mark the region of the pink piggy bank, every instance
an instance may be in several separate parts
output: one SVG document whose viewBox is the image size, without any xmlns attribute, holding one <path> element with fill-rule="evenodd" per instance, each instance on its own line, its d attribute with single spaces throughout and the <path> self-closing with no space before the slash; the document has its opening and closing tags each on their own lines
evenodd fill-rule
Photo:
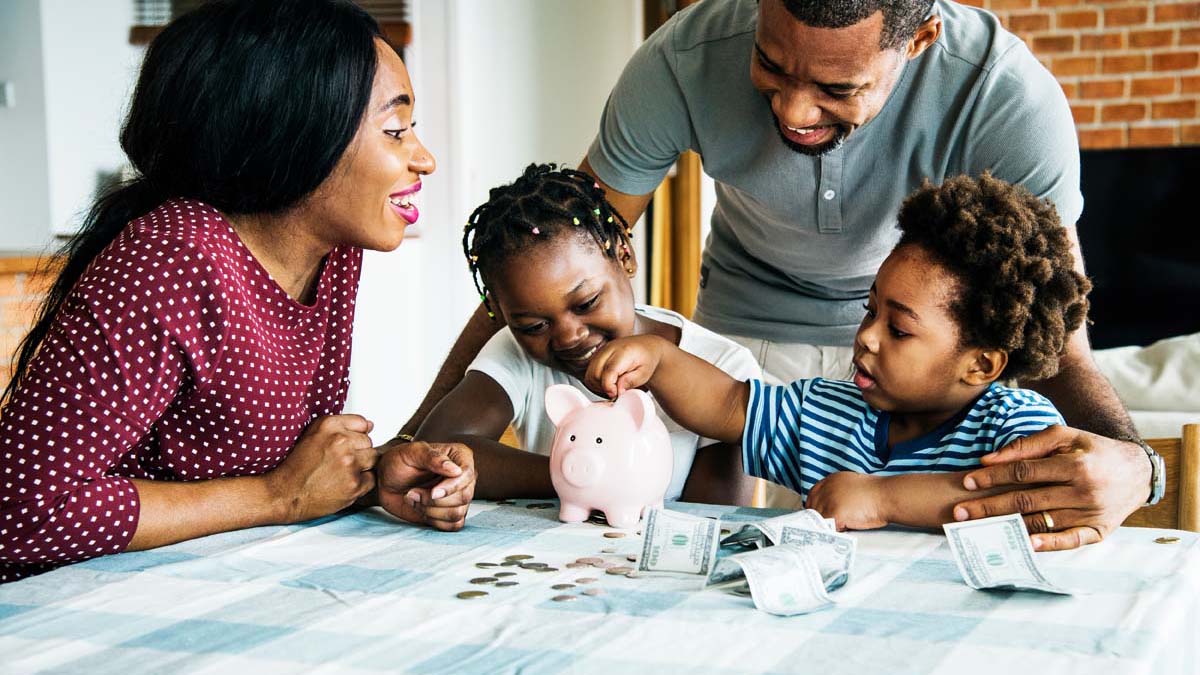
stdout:
<svg viewBox="0 0 1200 675">
<path fill-rule="evenodd" d="M 545 396 L 546 411 L 557 428 L 550 456 L 550 470 L 552 481 L 561 503 L 560 520 L 564 522 L 581 522 L 588 518 L 592 509 L 603 511 L 610 525 L 620 528 L 634 528 L 646 506 L 661 506 L 673 472 L 673 451 L 668 431 L 658 416 L 652 398 L 641 390 L 627 390 L 614 402 L 590 402 L 581 391 L 570 385 L 558 384 L 547 388 Z"/>
</svg>

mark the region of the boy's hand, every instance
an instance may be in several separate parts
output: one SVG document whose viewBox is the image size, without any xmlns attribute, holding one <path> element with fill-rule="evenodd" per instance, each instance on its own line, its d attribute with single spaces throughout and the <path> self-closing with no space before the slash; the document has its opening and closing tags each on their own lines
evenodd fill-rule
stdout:
<svg viewBox="0 0 1200 675">
<path fill-rule="evenodd" d="M 819 512 L 822 516 L 834 518 L 839 530 L 862 530 L 884 527 L 889 523 L 883 477 L 844 471 L 831 474 L 812 487 L 804 505 Z"/>
<path fill-rule="evenodd" d="M 662 359 L 662 347 L 665 341 L 657 336 L 641 335 L 612 341 L 592 357 L 584 381 L 585 385 L 597 394 L 614 400 L 627 390 L 637 388 L 649 382 Z"/>
</svg>

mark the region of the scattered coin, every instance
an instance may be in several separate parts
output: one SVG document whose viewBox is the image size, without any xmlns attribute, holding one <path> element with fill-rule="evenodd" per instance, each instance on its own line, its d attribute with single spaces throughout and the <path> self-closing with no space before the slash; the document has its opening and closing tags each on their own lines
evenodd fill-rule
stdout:
<svg viewBox="0 0 1200 675">
<path fill-rule="evenodd" d="M 608 554 L 614 554 L 618 551 L 614 548 L 605 548 L 601 550 L 601 553 Z"/>
<path fill-rule="evenodd" d="M 589 596 L 598 596 L 604 593 L 603 589 L 598 587 L 593 587 L 582 590 L 582 594 Z"/>
<path fill-rule="evenodd" d="M 608 569 L 617 566 L 617 563 L 606 561 L 602 561 L 597 563 L 593 563 L 593 567 L 603 569 Z"/>
<path fill-rule="evenodd" d="M 560 584 L 555 584 L 550 587 L 554 590 L 567 590 L 575 587 L 575 584 L 569 583 L 558 583 Z"/>
<path fill-rule="evenodd" d="M 505 561 L 521 561 L 530 560 L 534 557 L 532 555 L 524 554 L 513 554 L 505 557 Z"/>
<path fill-rule="evenodd" d="M 565 565 L 568 569 L 577 569 L 581 568 L 590 567 L 590 564 L 586 563 L 578 562 L 572 562 Z"/>
<path fill-rule="evenodd" d="M 564 594 L 553 596 L 552 600 L 556 602 L 560 602 L 573 601 L 577 599 L 577 595 Z"/>
<path fill-rule="evenodd" d="M 595 583 L 598 579 L 591 577 L 582 577 L 575 580 L 576 583 L 581 584 L 586 584 Z"/>
<path fill-rule="evenodd" d="M 593 565 L 604 562 L 603 558 L 595 557 L 585 557 L 577 560 L 576 563 L 581 563 L 589 565 Z"/>
<path fill-rule="evenodd" d="M 523 568 L 529 569 L 542 567 L 546 567 L 549 565 L 547 563 L 535 561 L 521 561 L 519 565 Z"/>
<path fill-rule="evenodd" d="M 723 527 L 720 531 L 720 535 L 722 538 L 728 536 L 732 534 L 732 530 L 724 528 Z"/>
<path fill-rule="evenodd" d="M 493 583 L 497 581 L 497 577 L 488 576 L 486 577 L 479 577 L 471 579 L 469 583 L 479 585 Z"/>
<path fill-rule="evenodd" d="M 500 564 L 501 567 L 509 567 L 520 566 L 520 561 L 511 560 L 513 561 L 506 561 Z"/>
<path fill-rule="evenodd" d="M 555 504 L 548 502 L 536 502 L 525 505 L 527 509 L 539 510 L 553 508 Z"/>
<path fill-rule="evenodd" d="M 499 578 L 515 576 L 516 573 L 507 571 L 497 572 L 492 575 L 493 576 Z"/>
<path fill-rule="evenodd" d="M 632 570 L 624 575 L 627 578 L 634 579 L 641 578 L 642 574 L 635 570 Z"/>
<path fill-rule="evenodd" d="M 546 566 L 548 567 L 543 567 L 535 568 L 535 571 L 540 572 L 558 572 L 559 568 L 552 567 Z"/>
<path fill-rule="evenodd" d="M 614 566 L 606 569 L 606 574 L 613 575 L 625 575 L 633 571 L 633 568 L 626 566 Z"/>
<path fill-rule="evenodd" d="M 637 562 L 638 558 L 639 557 L 635 554 L 631 554 L 626 556 L 626 560 L 630 561 L 631 562 Z"/>
<path fill-rule="evenodd" d="M 496 563 L 484 562 L 480 562 L 475 564 L 476 567 L 482 569 L 492 568 L 498 566 Z"/>
<path fill-rule="evenodd" d="M 1163 536 L 1155 539 L 1155 543 L 1164 544 L 1172 544 L 1180 542 L 1180 538 L 1175 536 Z"/>
<path fill-rule="evenodd" d="M 471 590 L 469 591 L 464 591 L 457 594 L 456 593 L 456 597 L 460 599 L 473 599 L 483 597 L 489 594 L 485 591 Z"/>
<path fill-rule="evenodd" d="M 513 581 L 500 581 L 495 584 L 495 586 L 500 587 L 509 587 L 513 586 L 518 585 L 519 582 Z"/>
<path fill-rule="evenodd" d="M 626 537 L 626 534 L 622 532 L 606 532 L 602 535 L 606 538 L 614 539 Z"/>
</svg>

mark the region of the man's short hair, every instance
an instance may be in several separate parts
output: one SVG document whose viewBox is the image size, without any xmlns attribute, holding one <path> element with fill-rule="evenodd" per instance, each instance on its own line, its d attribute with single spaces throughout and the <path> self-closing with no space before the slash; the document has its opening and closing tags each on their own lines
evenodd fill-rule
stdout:
<svg viewBox="0 0 1200 675">
<path fill-rule="evenodd" d="M 821 28 L 842 28 L 856 24 L 879 11 L 883 12 L 883 26 L 880 44 L 880 49 L 897 49 L 911 39 L 919 25 L 930 15 L 935 0 L 782 0 L 785 7 L 796 19 L 809 26 Z"/>
</svg>

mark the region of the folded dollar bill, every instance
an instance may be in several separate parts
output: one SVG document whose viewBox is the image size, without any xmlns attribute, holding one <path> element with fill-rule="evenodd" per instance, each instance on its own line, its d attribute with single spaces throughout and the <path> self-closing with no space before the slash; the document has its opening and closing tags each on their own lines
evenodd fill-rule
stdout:
<svg viewBox="0 0 1200 675">
<path fill-rule="evenodd" d="M 716 560 L 721 521 L 663 509 L 654 508 L 648 510 L 645 517 L 642 553 L 638 560 L 638 570 L 645 572 L 674 572 L 690 574 L 709 575 Z"/>
<path fill-rule="evenodd" d="M 948 524 L 943 527 L 960 573 L 966 584 L 975 589 L 999 589 L 1032 590 L 1050 593 L 1070 595 L 1074 592 L 1050 581 L 1038 567 L 1025 523 L 1020 513 Z"/>
<path fill-rule="evenodd" d="M 833 519 L 823 518 L 816 510 L 806 509 L 788 514 L 746 524 L 721 541 L 721 546 L 738 546 L 746 548 L 759 548 L 780 543 L 780 539 L 783 528 L 790 527 L 813 530 L 835 532 L 836 528 Z"/>
<path fill-rule="evenodd" d="M 812 554 L 812 549 L 799 544 L 785 543 L 766 548 L 739 553 L 719 559 L 706 583 L 705 588 L 724 590 L 744 595 L 748 593 L 758 609 L 774 614 L 787 616 L 811 612 L 831 606 L 834 602 L 827 592 L 819 565 Z"/>
</svg>

